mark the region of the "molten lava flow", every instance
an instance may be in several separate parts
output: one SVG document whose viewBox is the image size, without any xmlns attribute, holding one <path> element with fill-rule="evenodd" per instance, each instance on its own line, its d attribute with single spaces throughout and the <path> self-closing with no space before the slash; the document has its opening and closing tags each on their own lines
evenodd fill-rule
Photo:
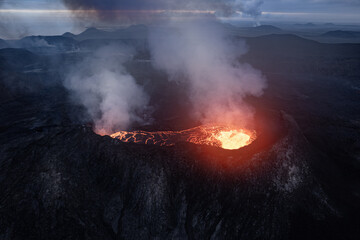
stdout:
<svg viewBox="0 0 360 240">
<path fill-rule="evenodd" d="M 214 146 L 226 149 L 238 149 L 250 144 L 255 138 L 255 133 L 243 130 L 235 129 L 229 127 L 205 125 L 182 131 L 159 131 L 155 132 L 137 131 L 128 132 L 126 131 L 119 131 L 109 136 L 124 142 L 129 142 L 145 144 L 150 144 L 164 146 L 171 146 L 181 142 L 190 142 L 196 144 Z"/>
</svg>

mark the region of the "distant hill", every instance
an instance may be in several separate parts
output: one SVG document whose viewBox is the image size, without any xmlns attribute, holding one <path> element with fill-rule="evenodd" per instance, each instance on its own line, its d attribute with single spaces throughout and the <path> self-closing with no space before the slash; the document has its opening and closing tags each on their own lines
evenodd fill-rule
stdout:
<svg viewBox="0 0 360 240">
<path fill-rule="evenodd" d="M 254 27 L 253 30 L 262 31 L 276 32 L 280 32 L 284 31 L 280 28 L 270 25 L 262 25 L 260 26 Z"/>
<path fill-rule="evenodd" d="M 330 31 L 325 33 L 320 36 L 324 37 L 339 38 L 360 38 L 360 32 L 353 31 L 349 31 L 338 30 L 334 31 Z"/>
<path fill-rule="evenodd" d="M 72 33 L 67 33 L 62 36 L 66 37 L 70 37 L 74 39 L 79 41 L 91 39 L 138 39 L 142 38 L 142 39 L 146 38 L 146 37 L 148 33 L 148 28 L 144 25 L 132 25 L 126 28 L 120 29 L 119 29 L 115 31 L 108 31 L 100 30 L 94 27 L 86 29 L 85 31 L 77 35 L 71 34 Z"/>
<path fill-rule="evenodd" d="M 130 46 L 134 47 L 137 51 L 146 51 L 147 43 L 146 39 L 89 39 L 79 42 L 79 49 L 87 51 L 90 50 L 96 49 L 106 45 L 123 45 Z"/>
<path fill-rule="evenodd" d="M 246 62 L 261 70 L 265 73 L 287 72 L 293 74 L 321 74 L 324 76 L 337 74 L 342 75 L 357 73 L 360 53 L 360 44 L 334 44 L 320 43 L 315 41 L 302 38 L 295 35 L 285 34 L 275 34 L 258 37 L 245 38 L 249 49 L 248 53 L 243 56 L 242 61 Z M 319 67 L 321 61 L 323 65 Z"/>
<path fill-rule="evenodd" d="M 231 32 L 238 34 L 236 35 L 238 35 L 246 37 L 253 37 L 266 35 L 273 34 L 284 34 L 284 31 L 280 28 L 270 25 L 260 25 L 262 26 L 251 27 L 237 28 Z"/>
<path fill-rule="evenodd" d="M 73 37 L 77 36 L 69 32 L 67 32 L 63 34 L 62 37 L 75 38 Z"/>
<path fill-rule="evenodd" d="M 262 56 L 279 56 L 286 55 L 287 57 L 292 56 L 296 57 L 315 56 L 335 56 L 358 57 L 360 54 L 360 44 L 329 44 L 321 43 L 311 40 L 302 38 L 296 35 L 288 34 L 273 34 L 252 38 L 246 38 L 246 41 L 249 46 L 251 54 L 258 54 Z"/>
<path fill-rule="evenodd" d="M 66 33 L 61 36 L 74 39 L 78 41 L 91 40 L 98 40 L 102 39 L 115 40 L 113 39 L 122 40 L 142 40 L 147 38 L 149 30 L 147 26 L 140 24 L 136 25 L 132 25 L 128 27 L 115 30 L 116 31 L 107 31 L 99 29 L 92 27 L 87 29 L 81 33 L 77 35 L 70 33 Z M 214 24 L 220 24 L 224 28 L 231 33 L 235 35 L 250 36 L 258 36 L 272 34 L 283 34 L 284 32 L 282 29 L 271 25 L 263 25 L 255 27 L 250 27 L 242 28 L 236 27 L 230 24 L 216 23 Z"/>
<path fill-rule="evenodd" d="M 58 46 L 66 47 L 70 47 L 76 45 L 76 41 L 74 39 L 66 37 L 60 36 L 31 36 L 20 39 L 18 42 L 22 47 L 60 47 Z"/>
<path fill-rule="evenodd" d="M 43 54 L 55 53 L 63 51 L 71 51 L 77 49 L 78 43 L 75 39 L 67 37 L 59 36 L 29 36 L 18 40 L 14 40 L 8 41 L 8 47 L 15 48 L 24 48 L 37 53 Z"/>
<path fill-rule="evenodd" d="M 295 26 L 308 27 L 315 27 L 316 25 L 316 24 L 309 22 L 311 23 L 301 24 L 295 24 Z"/>
<path fill-rule="evenodd" d="M 288 42 L 295 44 L 319 44 L 318 42 L 311 40 L 306 39 L 294 34 L 271 34 L 269 35 L 261 36 L 253 39 L 269 40 L 277 42 L 277 41 Z"/>
<path fill-rule="evenodd" d="M 279 55 L 285 53 L 288 55 L 300 55 L 306 54 L 306 50 L 304 53 L 304 49 L 312 49 L 312 48 L 316 49 L 320 44 L 318 42 L 302 38 L 296 35 L 290 34 L 273 34 L 269 35 L 266 35 L 254 38 L 248 38 L 247 41 L 250 47 L 250 49 L 254 49 L 258 52 L 266 53 L 267 51 L 273 55 Z M 292 54 L 288 53 L 293 52 Z"/>
</svg>

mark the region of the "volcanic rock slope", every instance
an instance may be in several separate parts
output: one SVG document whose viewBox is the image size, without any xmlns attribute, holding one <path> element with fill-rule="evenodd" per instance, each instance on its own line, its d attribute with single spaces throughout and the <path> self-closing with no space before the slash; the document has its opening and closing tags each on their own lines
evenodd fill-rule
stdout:
<svg viewBox="0 0 360 240">
<path fill-rule="evenodd" d="M 314 92 L 298 93 L 290 98 L 290 86 L 280 85 L 285 88 L 279 98 L 277 89 L 268 92 L 265 97 L 292 111 L 292 115 L 301 120 L 302 128 L 287 114 L 282 113 L 279 118 L 280 134 L 271 143 L 259 148 L 248 146 L 253 154 L 233 154 L 223 150 L 190 144 L 181 144 L 171 147 L 164 147 L 123 143 L 109 137 L 98 136 L 87 126 L 72 117 L 80 110 L 69 102 L 67 93 L 58 80 L 60 76 L 48 66 L 44 66 L 46 59 L 23 50 L 4 49 L 5 53 L 0 52 L 1 69 L 0 96 L 1 109 L 0 122 L 0 239 L 357 239 L 359 222 L 356 189 L 357 184 L 356 167 L 347 168 L 352 159 L 347 151 L 355 154 L 350 141 L 341 146 L 335 135 L 346 139 L 350 125 L 352 134 L 348 139 L 357 134 L 356 122 L 352 125 L 335 115 L 334 119 L 324 115 L 334 116 L 334 111 L 320 107 L 323 102 L 339 109 L 346 105 L 356 110 L 355 81 L 343 85 L 338 83 L 336 90 L 342 89 L 351 99 L 344 99 L 337 95 L 336 102 L 331 102 L 312 87 L 320 82 L 305 82 Z M 13 59 L 14 55 L 27 56 L 18 65 Z M 327 91 L 334 91 L 330 81 L 323 87 Z M 327 174 L 322 177 L 319 168 Z M 266 138 L 259 135 L 259 141 Z M 308 103 L 311 98 L 318 99 Z M 349 124 L 342 127 L 344 121 Z M 331 178 L 340 175 L 338 179 Z"/>
<path fill-rule="evenodd" d="M 292 120 L 285 120 L 286 134 L 265 150 L 261 151 L 247 159 L 243 159 L 239 156 L 225 158 L 226 166 L 210 166 L 206 164 L 221 156 L 202 155 L 203 147 L 190 144 L 166 147 L 122 143 L 108 137 L 100 137 L 84 126 L 72 127 L 55 126 L 35 129 L 29 131 L 14 133 L 6 139 L 2 136 L 1 159 L 1 209 L 0 226 L 1 239 L 201 239 L 287 239 L 297 234 L 306 238 L 310 232 L 298 232 L 295 219 L 300 211 L 304 221 L 298 228 L 308 227 L 329 215 L 336 214 L 319 185 L 311 175 L 307 162 L 312 156 L 306 141 Z"/>
<path fill-rule="evenodd" d="M 307 162 L 314 157 L 311 148 L 291 117 L 282 114 L 281 120 L 282 132 L 277 139 L 251 156 L 233 155 L 216 148 L 215 154 L 207 154 L 210 148 L 189 144 L 182 144 L 172 147 L 165 147 L 122 143 L 109 137 L 98 136 L 87 126 L 69 124 L 65 117 L 69 111 L 60 100 L 64 98 L 57 90 L 41 92 L 35 100 L 33 96 L 17 96 L 1 106 L 4 114 L 1 119 L 0 177 L 0 239 L 208 239 L 294 239 L 320 236 L 327 226 L 327 218 L 338 216 L 312 174 Z"/>
</svg>

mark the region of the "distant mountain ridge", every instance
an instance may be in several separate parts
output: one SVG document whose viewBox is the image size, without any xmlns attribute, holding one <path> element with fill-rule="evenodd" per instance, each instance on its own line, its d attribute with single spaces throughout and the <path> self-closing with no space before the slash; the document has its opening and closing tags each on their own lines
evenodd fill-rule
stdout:
<svg viewBox="0 0 360 240">
<path fill-rule="evenodd" d="M 257 26 L 253 28 L 254 30 L 269 31 L 277 31 L 282 32 L 283 30 L 281 28 L 273 26 L 274 25 L 259 25 L 261 26 Z"/>
<path fill-rule="evenodd" d="M 341 38 L 360 38 L 360 32 L 352 31 L 334 30 L 336 31 L 330 31 L 325 33 L 320 36 L 324 37 Z"/>
<path fill-rule="evenodd" d="M 22 38 L 18 42 L 21 44 L 25 45 L 36 46 L 38 43 L 40 46 L 44 45 L 53 46 L 61 44 L 62 45 L 74 45 L 76 41 L 73 39 L 67 37 L 59 36 L 30 36 Z"/>
<path fill-rule="evenodd" d="M 309 22 L 310 23 L 300 24 L 302 23 L 295 24 L 295 26 L 310 27 L 315 27 L 316 25 L 316 24 Z"/>
<path fill-rule="evenodd" d="M 359 56 L 360 52 L 360 44 L 332 44 L 322 43 L 312 40 L 306 39 L 296 35 L 292 34 L 273 34 L 250 38 L 246 38 L 246 42 L 253 51 L 250 50 L 250 54 L 257 53 L 261 54 L 266 53 L 265 55 L 273 56 L 287 54 L 291 56 L 339 56 L 339 52 L 343 56 L 350 57 L 354 57 Z"/>
<path fill-rule="evenodd" d="M 67 32 L 61 35 L 63 37 L 74 38 L 76 35 L 70 32 Z"/>
<path fill-rule="evenodd" d="M 72 38 L 76 40 L 80 41 L 88 39 L 135 39 L 146 38 L 148 33 L 148 27 L 144 25 L 132 25 L 128 27 L 111 31 L 107 31 L 98 29 L 94 27 L 89 28 L 77 35 L 68 32 L 63 34 L 62 36 L 65 37 Z"/>
<path fill-rule="evenodd" d="M 126 28 L 119 29 L 114 31 L 107 31 L 99 29 L 92 27 L 87 29 L 81 33 L 77 35 L 70 33 L 65 33 L 61 36 L 72 38 L 78 41 L 81 41 L 91 39 L 146 39 L 148 35 L 149 29 L 147 26 L 139 24 L 140 25 L 132 25 Z M 256 35 L 279 34 L 284 32 L 282 29 L 271 25 L 264 25 L 253 27 L 242 28 L 236 27 L 230 24 L 220 24 L 223 28 L 235 34 L 240 34 L 240 36 L 242 32 L 248 32 L 251 34 Z"/>
</svg>

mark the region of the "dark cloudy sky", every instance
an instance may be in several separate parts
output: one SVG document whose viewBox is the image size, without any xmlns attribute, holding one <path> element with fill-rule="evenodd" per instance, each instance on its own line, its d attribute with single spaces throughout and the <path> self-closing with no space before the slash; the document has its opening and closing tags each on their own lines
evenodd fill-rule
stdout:
<svg viewBox="0 0 360 240">
<path fill-rule="evenodd" d="M 264 0 L 263 10 L 265 11 L 296 12 L 321 13 L 336 13 L 340 15 L 345 15 L 351 13 L 360 13 L 360 0 Z"/>
<path fill-rule="evenodd" d="M 106 9 L 106 4 L 117 2 L 117 9 L 158 9 L 164 7 L 164 9 L 181 8 L 184 6 L 191 8 L 195 6 L 198 10 L 202 6 L 214 6 L 225 5 L 230 2 L 236 4 L 240 3 L 240 8 L 245 9 L 250 13 L 263 12 L 259 19 L 260 22 L 272 21 L 299 22 L 324 22 L 360 24 L 360 0 L 117 0 L 18 0 L 0 0 L 0 20 L 2 24 L 10 22 L 14 25 L 14 29 L 23 28 L 33 34 L 56 34 L 66 30 L 69 31 L 76 31 L 76 27 L 72 21 L 70 12 L 68 8 L 83 8 L 93 1 L 95 5 Z M 4 35 L 4 30 L 0 28 L 0 36 Z M 247 21 L 251 19 L 247 15 Z M 63 2 L 67 3 L 66 7 Z M 206 3 L 202 5 L 198 3 Z"/>
<path fill-rule="evenodd" d="M 355 12 L 359 13 L 360 7 L 360 0 L 264 0 L 263 9 L 265 11 L 275 11 L 296 12 L 300 11 L 304 12 L 313 12 L 317 11 L 326 12 L 339 12 L 339 9 L 346 11 Z M 5 3 L 12 7 L 17 8 L 31 8 L 35 9 L 42 8 L 59 8 L 61 0 L 0 0 L 0 3 Z M 134 6 L 136 2 L 153 2 L 158 3 L 163 0 L 149 0 L 145 1 L 137 0 L 118 0 L 118 2 L 126 2 L 130 5 Z M 199 2 L 199 0 L 193 0 L 193 2 Z M 101 2 L 108 2 L 108 0 L 104 0 Z M 87 2 L 93 2 L 95 1 L 89 0 Z M 218 0 L 208 0 L 215 2 Z M 87 1 L 83 0 L 82 3 Z M 166 3 L 166 0 L 162 1 Z M 181 3 L 181 0 L 177 1 Z"/>
</svg>

